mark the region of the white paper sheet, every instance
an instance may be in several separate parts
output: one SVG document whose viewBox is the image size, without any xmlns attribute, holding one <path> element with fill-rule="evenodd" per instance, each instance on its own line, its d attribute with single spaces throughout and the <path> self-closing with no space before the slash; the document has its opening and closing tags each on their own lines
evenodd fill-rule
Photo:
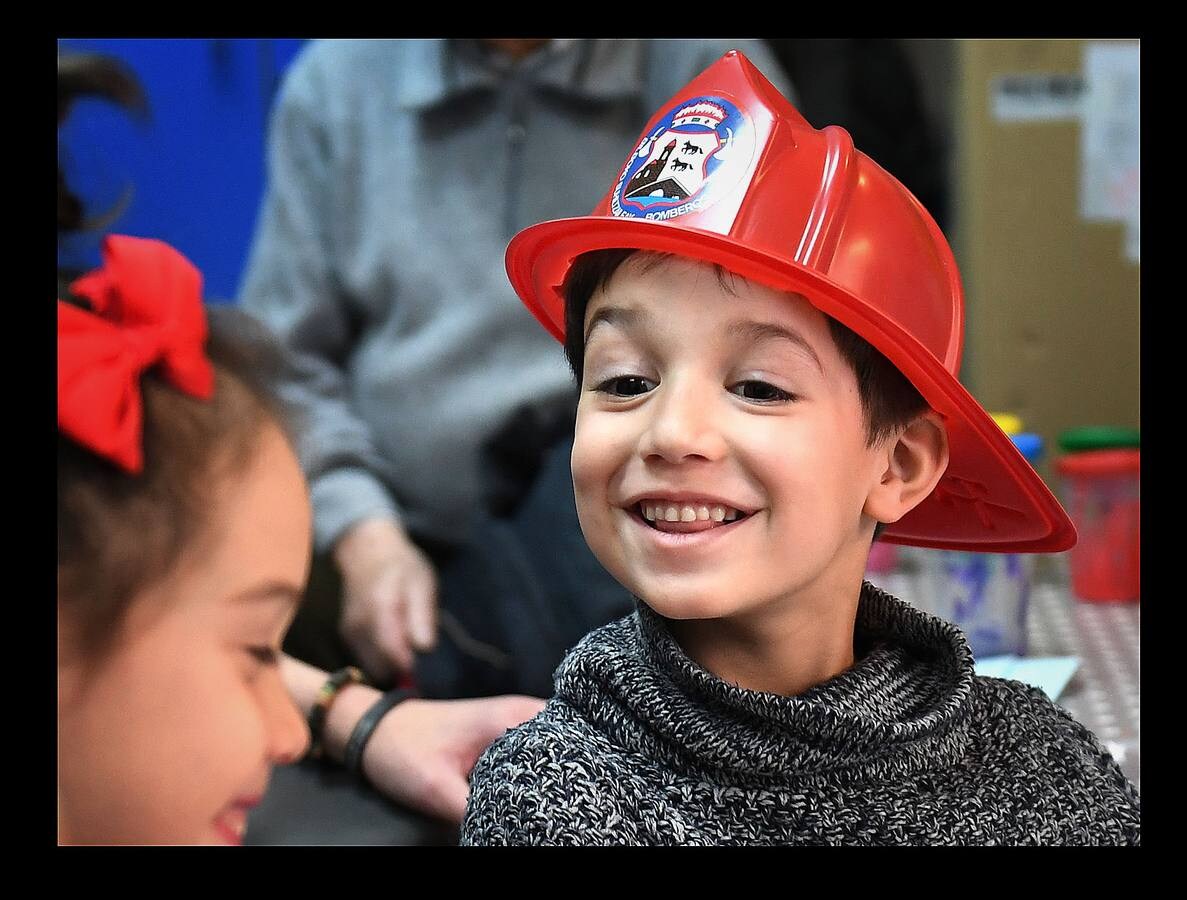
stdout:
<svg viewBox="0 0 1187 900">
<path fill-rule="evenodd" d="M 1121 221 L 1126 224 L 1125 253 L 1131 261 L 1138 262 L 1140 257 L 1140 46 L 1138 42 L 1090 42 L 1085 45 L 1083 66 L 1086 88 L 1082 106 L 1080 203 L 1082 216 L 1089 221 Z"/>
<path fill-rule="evenodd" d="M 991 83 L 991 108 L 995 120 L 1005 123 L 1046 122 L 1080 119 L 1082 112 L 1082 102 L 1085 89 L 1084 79 L 1081 75 L 1065 73 L 1012 73 L 996 76 Z"/>
</svg>

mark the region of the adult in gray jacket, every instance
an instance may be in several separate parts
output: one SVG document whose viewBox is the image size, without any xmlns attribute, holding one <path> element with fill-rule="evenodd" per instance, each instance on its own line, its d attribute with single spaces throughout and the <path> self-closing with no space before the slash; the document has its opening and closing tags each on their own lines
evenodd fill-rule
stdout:
<svg viewBox="0 0 1187 900">
<path fill-rule="evenodd" d="M 475 539 L 488 517 L 515 508 L 549 448 L 570 426 L 575 388 L 563 360 L 511 291 L 504 269 L 505 244 L 518 229 L 538 220 L 589 213 L 604 191 L 605 170 L 618 165 L 651 111 L 730 47 L 742 50 L 786 93 L 789 87 L 766 45 L 756 40 L 471 40 L 313 41 L 293 64 L 280 93 L 269 132 L 268 186 L 241 296 L 244 306 L 268 323 L 297 355 L 299 373 L 284 390 L 306 412 L 306 428 L 299 451 L 311 485 L 317 550 L 331 558 L 343 582 L 339 631 L 358 661 L 378 680 L 413 671 L 416 652 L 432 648 L 437 632 L 438 562 Z M 564 522 L 575 527 L 571 491 L 564 490 Z"/>
</svg>

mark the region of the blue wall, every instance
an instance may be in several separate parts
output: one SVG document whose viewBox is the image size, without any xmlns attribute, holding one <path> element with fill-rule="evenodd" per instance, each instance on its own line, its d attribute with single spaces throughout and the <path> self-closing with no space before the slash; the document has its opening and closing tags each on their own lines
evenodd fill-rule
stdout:
<svg viewBox="0 0 1187 900">
<path fill-rule="evenodd" d="M 110 209 L 130 186 L 132 199 L 121 216 L 104 230 L 165 239 L 190 257 L 206 275 L 206 296 L 213 300 L 233 300 L 246 262 L 265 179 L 264 148 L 268 115 L 283 73 L 305 41 L 296 39 L 62 39 L 60 48 L 106 53 L 129 65 L 144 87 L 151 109 L 151 120 L 141 123 L 113 104 L 99 100 L 80 100 L 59 133 L 59 155 L 68 183 L 92 215 Z M 74 237 L 61 248 L 60 263 L 87 266 L 99 263 L 97 236 Z"/>
</svg>

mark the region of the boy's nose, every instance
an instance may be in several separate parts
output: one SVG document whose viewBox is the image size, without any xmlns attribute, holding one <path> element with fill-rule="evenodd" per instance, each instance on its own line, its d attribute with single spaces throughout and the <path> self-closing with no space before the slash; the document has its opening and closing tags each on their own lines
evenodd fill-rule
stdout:
<svg viewBox="0 0 1187 900">
<path fill-rule="evenodd" d="M 670 462 L 680 462 L 693 456 L 713 461 L 719 459 L 726 453 L 726 443 L 719 425 L 717 408 L 710 393 L 694 384 L 670 380 L 656 389 L 659 393 L 651 407 L 651 419 L 641 442 L 640 450 L 644 458 L 661 458 Z"/>
</svg>

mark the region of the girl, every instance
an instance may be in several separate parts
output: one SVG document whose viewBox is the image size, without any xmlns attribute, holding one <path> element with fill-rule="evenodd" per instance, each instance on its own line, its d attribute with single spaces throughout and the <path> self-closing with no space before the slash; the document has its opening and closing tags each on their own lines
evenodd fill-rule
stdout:
<svg viewBox="0 0 1187 900">
<path fill-rule="evenodd" d="M 267 387 L 283 364 L 276 346 L 254 322 L 231 308 L 212 309 L 208 342 L 198 272 L 177 252 L 159 242 L 112 236 L 106 244 L 104 269 L 75 282 L 78 273 L 59 270 L 59 459 L 58 503 L 59 841 L 97 843 L 239 842 L 272 765 L 298 758 L 310 741 L 302 716 L 311 716 L 325 757 L 348 765 L 399 804 L 457 824 L 462 818 L 471 766 L 492 739 L 539 711 L 542 701 L 520 696 L 437 702 L 401 699 L 276 654 L 305 578 L 310 541 L 307 490 L 281 426 L 280 410 Z M 58 61 L 58 124 L 80 96 L 102 96 L 137 114 L 147 112 L 145 95 L 129 70 L 112 57 L 61 52 Z M 58 239 L 96 229 L 119 213 L 90 217 L 58 168 Z"/>
<path fill-rule="evenodd" d="M 114 236 L 104 241 L 104 268 L 72 283 L 73 298 L 58 301 L 58 505 L 59 841 L 70 843 L 239 843 L 250 811 L 265 792 L 271 767 L 301 758 L 310 738 L 303 718 L 289 697 L 278 666 L 280 642 L 295 611 L 309 563 L 310 513 L 301 470 L 282 429 L 278 408 L 264 390 L 258 358 L 216 329 L 208 343 L 197 269 L 161 242 Z"/>
<path fill-rule="evenodd" d="M 58 836 L 60 843 L 242 843 L 249 813 L 266 791 L 271 767 L 300 759 L 311 742 L 305 717 L 317 704 L 326 674 L 280 655 L 281 644 L 306 582 L 312 538 L 307 486 L 284 428 L 282 410 L 266 387 L 280 362 L 264 340 L 251 339 L 252 320 L 228 308 L 212 310 L 209 336 L 197 270 L 175 250 L 157 241 L 114 236 L 104 240 L 104 267 L 73 282 L 58 306 Z M 343 760 L 354 742 L 353 766 L 386 795 L 422 811 L 457 823 L 465 806 L 469 768 L 492 739 L 537 712 L 541 701 L 523 697 L 395 704 L 366 684 L 350 684 L 323 705 L 321 742 L 331 759 Z"/>
</svg>

